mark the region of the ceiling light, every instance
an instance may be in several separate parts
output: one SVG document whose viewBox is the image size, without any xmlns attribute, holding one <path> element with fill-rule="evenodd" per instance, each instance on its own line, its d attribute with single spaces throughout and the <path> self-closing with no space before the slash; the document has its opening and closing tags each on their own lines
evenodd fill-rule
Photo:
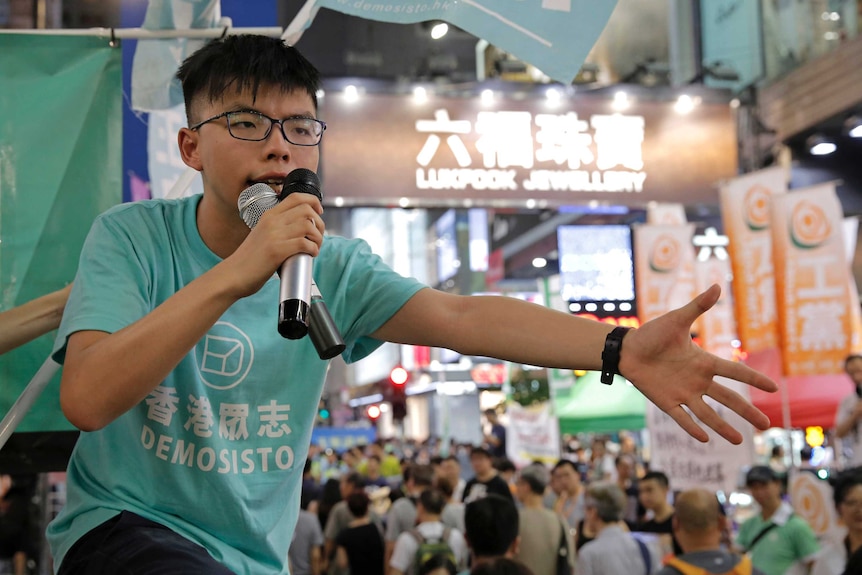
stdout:
<svg viewBox="0 0 862 575">
<path fill-rule="evenodd" d="M 431 37 L 436 40 L 442 38 L 447 34 L 448 30 L 448 24 L 444 23 L 438 23 L 432 28 L 431 33 Z"/>
<path fill-rule="evenodd" d="M 862 138 L 862 117 L 857 115 L 853 115 L 846 120 L 844 124 L 845 129 L 848 135 L 853 138 Z"/>
<path fill-rule="evenodd" d="M 694 108 L 695 104 L 695 100 L 691 96 L 683 94 L 678 97 L 676 104 L 675 102 L 674 108 L 678 113 L 683 114 L 687 114 L 691 112 Z"/>
<path fill-rule="evenodd" d="M 822 156 L 831 154 L 836 151 L 837 147 L 835 143 L 824 136 L 819 134 L 815 134 L 806 139 L 806 145 L 811 155 Z"/>
<path fill-rule="evenodd" d="M 537 257 L 532 260 L 532 266 L 535 268 L 542 268 L 546 267 L 547 263 L 546 259 L 541 257 Z"/>
</svg>

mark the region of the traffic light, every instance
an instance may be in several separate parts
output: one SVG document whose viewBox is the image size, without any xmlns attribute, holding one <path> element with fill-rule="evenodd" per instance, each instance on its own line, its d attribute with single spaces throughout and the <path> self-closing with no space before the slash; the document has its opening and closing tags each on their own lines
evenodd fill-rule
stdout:
<svg viewBox="0 0 862 575">
<path fill-rule="evenodd" d="M 371 422 L 376 422 L 381 415 L 381 411 L 379 406 L 375 404 L 371 404 L 366 409 L 366 414 Z"/>
<path fill-rule="evenodd" d="M 407 382 L 409 378 L 409 374 L 407 370 L 401 366 L 397 366 L 391 370 L 390 375 L 390 382 L 394 388 L 399 388 L 403 389 Z"/>
<path fill-rule="evenodd" d="M 395 421 L 400 421 L 404 419 L 407 413 L 406 396 L 406 384 L 409 379 L 409 372 L 401 366 L 397 366 L 391 370 L 389 379 L 391 391 L 389 399 L 392 406 L 392 416 Z"/>
<path fill-rule="evenodd" d="M 327 426 L 331 425 L 331 413 L 329 409 L 328 402 L 327 398 L 322 398 L 319 402 L 317 414 L 317 425 Z"/>
</svg>

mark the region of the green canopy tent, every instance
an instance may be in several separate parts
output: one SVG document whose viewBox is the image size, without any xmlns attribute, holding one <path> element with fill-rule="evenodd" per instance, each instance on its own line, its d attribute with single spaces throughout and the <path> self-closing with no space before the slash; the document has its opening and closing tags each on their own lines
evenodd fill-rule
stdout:
<svg viewBox="0 0 862 575">
<path fill-rule="evenodd" d="M 560 434 L 574 434 L 586 432 L 599 433 L 610 433 L 622 430 L 637 430 L 645 428 L 646 398 L 636 388 L 618 375 L 610 386 L 601 383 L 599 371 L 591 371 L 578 378 L 568 390 L 556 391 L 555 402 L 556 414 L 559 420 Z"/>
</svg>

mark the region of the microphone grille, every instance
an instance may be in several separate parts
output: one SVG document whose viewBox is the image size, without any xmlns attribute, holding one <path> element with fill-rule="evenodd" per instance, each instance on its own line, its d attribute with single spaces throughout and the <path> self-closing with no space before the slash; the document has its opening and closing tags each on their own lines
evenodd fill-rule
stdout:
<svg viewBox="0 0 862 575">
<path fill-rule="evenodd" d="M 282 199 L 292 193 L 308 193 L 313 195 L 322 200 L 322 193 L 320 189 L 320 180 L 316 173 L 311 170 L 303 168 L 297 168 L 290 172 L 285 178 L 281 195 Z"/>
<path fill-rule="evenodd" d="M 265 211 L 275 206 L 278 202 L 278 196 L 268 185 L 261 183 L 257 183 L 242 191 L 238 199 L 238 208 L 242 219 L 250 228 L 254 228 Z"/>
</svg>

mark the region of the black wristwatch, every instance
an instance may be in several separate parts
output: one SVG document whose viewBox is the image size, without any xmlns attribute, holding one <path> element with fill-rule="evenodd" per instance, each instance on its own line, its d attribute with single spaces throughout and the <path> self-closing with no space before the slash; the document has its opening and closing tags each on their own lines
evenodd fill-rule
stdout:
<svg viewBox="0 0 862 575">
<path fill-rule="evenodd" d="M 608 385 L 612 384 L 615 375 L 619 374 L 619 365 L 622 342 L 625 335 L 631 328 L 621 326 L 617 326 L 607 334 L 602 355 L 602 363 L 601 382 Z"/>
</svg>

